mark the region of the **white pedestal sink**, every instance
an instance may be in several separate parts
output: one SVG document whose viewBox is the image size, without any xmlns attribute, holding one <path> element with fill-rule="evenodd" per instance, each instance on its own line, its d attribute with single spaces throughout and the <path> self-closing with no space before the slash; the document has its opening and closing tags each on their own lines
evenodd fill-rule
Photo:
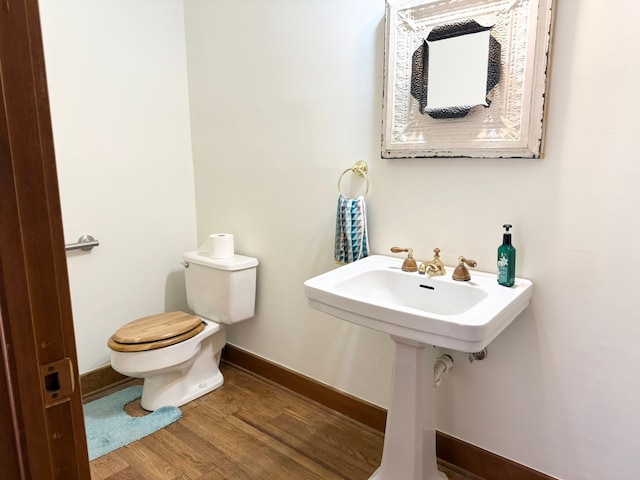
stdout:
<svg viewBox="0 0 640 480">
<path fill-rule="evenodd" d="M 381 465 L 369 479 L 376 480 L 440 480 L 448 478 L 436 469 L 435 422 L 433 366 L 434 360 L 433 345 L 471 353 L 481 351 L 527 307 L 532 291 L 532 282 L 518 277 L 514 286 L 509 288 L 498 285 L 495 274 L 471 271 L 472 279 L 468 282 L 456 282 L 451 279 L 452 268 L 447 268 L 447 277 L 430 277 L 401 271 L 402 259 L 374 255 L 307 280 L 304 285 L 309 306 L 353 323 L 391 334 L 396 346 L 391 402 L 388 410 L 383 453 Z"/>
</svg>

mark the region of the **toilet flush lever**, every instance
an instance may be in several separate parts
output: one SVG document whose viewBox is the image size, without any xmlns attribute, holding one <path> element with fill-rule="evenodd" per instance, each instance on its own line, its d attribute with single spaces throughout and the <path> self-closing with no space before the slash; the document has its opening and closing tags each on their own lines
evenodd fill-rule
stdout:
<svg viewBox="0 0 640 480">
<path fill-rule="evenodd" d="M 187 261 L 183 261 L 181 262 L 180 262 L 183 267 L 185 268 L 189 268 L 189 263 Z"/>
<path fill-rule="evenodd" d="M 77 243 L 65 244 L 65 250 L 68 251 L 74 250 L 91 251 L 95 247 L 100 245 L 99 241 L 90 235 L 83 235 L 79 238 Z"/>
</svg>

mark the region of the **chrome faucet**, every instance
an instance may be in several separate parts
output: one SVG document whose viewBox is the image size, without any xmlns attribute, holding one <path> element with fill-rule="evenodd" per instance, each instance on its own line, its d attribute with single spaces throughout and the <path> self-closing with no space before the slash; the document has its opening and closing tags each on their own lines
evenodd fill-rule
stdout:
<svg viewBox="0 0 640 480">
<path fill-rule="evenodd" d="M 420 266 L 418 270 L 418 274 L 424 275 L 425 273 L 429 276 L 440 276 L 445 275 L 446 271 L 444 265 L 440 259 L 439 255 L 440 249 L 436 247 L 434 250 L 434 259 L 430 262 L 423 262 Z"/>
</svg>

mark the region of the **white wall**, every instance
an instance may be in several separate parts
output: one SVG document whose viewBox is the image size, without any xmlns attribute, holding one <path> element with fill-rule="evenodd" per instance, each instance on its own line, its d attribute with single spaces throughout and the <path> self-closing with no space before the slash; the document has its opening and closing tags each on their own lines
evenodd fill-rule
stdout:
<svg viewBox="0 0 640 480">
<path fill-rule="evenodd" d="M 640 359 L 637 295 L 640 286 L 637 219 L 640 213 L 640 165 L 637 161 L 640 56 L 635 35 L 640 6 L 636 1 L 565 0 L 558 2 L 547 125 L 546 158 L 539 160 L 431 159 L 383 160 L 379 154 L 381 114 L 384 4 L 383 0 L 269 1 L 184 0 L 199 241 L 211 232 L 234 232 L 238 252 L 260 258 L 257 317 L 229 329 L 229 342 L 372 402 L 387 406 L 394 344 L 383 335 L 354 326 L 307 308 L 302 287 L 303 280 L 334 267 L 332 251 L 337 178 L 359 158 L 369 163 L 371 187 L 367 200 L 373 253 L 386 253 L 391 245 L 411 246 L 422 260 L 438 245 L 447 264 L 461 254 L 477 259 L 479 270 L 494 271 L 502 223 L 512 223 L 518 255 L 517 274 L 535 281 L 531 307 L 490 346 L 487 360 L 470 365 L 463 354 L 455 354 L 456 366 L 438 391 L 438 429 L 564 480 L 635 478 L 640 470 L 640 383 L 635 380 Z"/>
<path fill-rule="evenodd" d="M 91 253 L 79 252 L 67 254 L 80 372 L 84 373 L 110 363 L 106 341 L 122 324 L 141 316 L 185 307 L 184 278 L 180 264 L 182 252 L 196 248 L 195 201 L 189 123 L 183 7 L 180 0 L 40 0 L 41 19 L 66 243 L 76 242 L 81 234 L 91 234 L 101 242 Z"/>
</svg>

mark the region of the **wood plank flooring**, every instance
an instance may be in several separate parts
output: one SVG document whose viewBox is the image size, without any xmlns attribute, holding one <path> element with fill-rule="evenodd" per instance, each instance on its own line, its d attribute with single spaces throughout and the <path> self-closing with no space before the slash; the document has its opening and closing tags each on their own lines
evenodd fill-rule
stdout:
<svg viewBox="0 0 640 480">
<path fill-rule="evenodd" d="M 226 381 L 221 388 L 182 407 L 183 415 L 176 423 L 91 462 L 92 480 L 365 480 L 375 471 L 380 461 L 384 437 L 381 433 L 265 380 L 224 363 L 221 367 Z M 457 470 L 451 465 L 439 465 L 451 480 L 483 480 Z M 132 416 L 146 414 L 137 400 L 125 409 Z"/>
</svg>

